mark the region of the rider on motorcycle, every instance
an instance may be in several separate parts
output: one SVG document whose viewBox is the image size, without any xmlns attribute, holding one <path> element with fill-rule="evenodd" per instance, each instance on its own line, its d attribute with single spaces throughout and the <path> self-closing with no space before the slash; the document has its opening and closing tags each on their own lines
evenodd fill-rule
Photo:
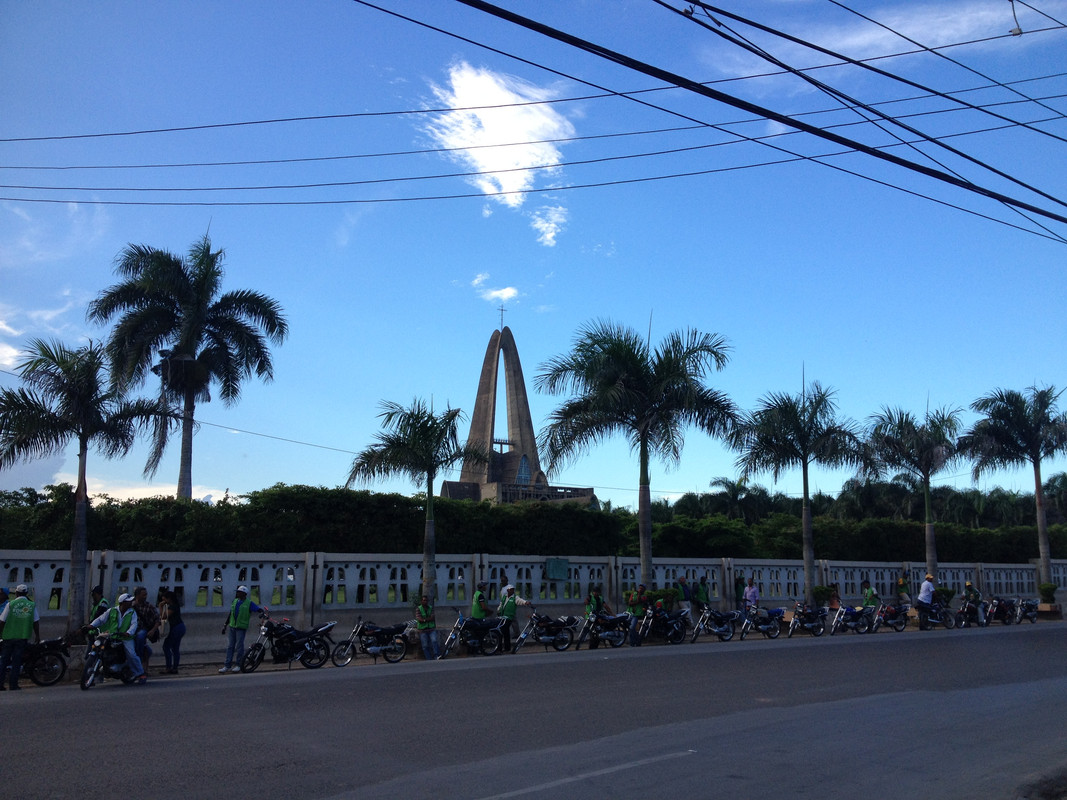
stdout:
<svg viewBox="0 0 1067 800">
<path fill-rule="evenodd" d="M 142 686 L 148 681 L 141 661 L 137 654 L 134 640 L 138 625 L 137 616 L 133 608 L 134 596 L 124 593 L 117 599 L 117 608 L 110 608 L 90 622 L 88 626 L 110 634 L 112 641 L 122 641 L 126 652 L 126 660 L 132 674 L 136 676 L 136 682 Z"/>
<path fill-rule="evenodd" d="M 927 615 L 930 609 L 934 599 L 935 581 L 933 574 L 927 573 L 920 589 L 916 602 L 916 606 L 919 616 L 920 630 L 927 630 L 929 627 L 927 623 Z"/>
<path fill-rule="evenodd" d="M 966 581 L 964 593 L 964 598 L 967 603 L 973 604 L 976 610 L 977 620 L 979 626 L 985 626 L 985 618 L 984 609 L 982 603 L 982 593 L 975 587 L 971 581 Z M 968 624 L 966 620 L 964 624 Z"/>
</svg>

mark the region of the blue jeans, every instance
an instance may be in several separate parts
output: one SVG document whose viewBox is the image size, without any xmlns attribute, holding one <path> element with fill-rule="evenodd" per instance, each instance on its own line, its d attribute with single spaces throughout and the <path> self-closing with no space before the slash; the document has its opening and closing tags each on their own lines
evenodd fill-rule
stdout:
<svg viewBox="0 0 1067 800">
<path fill-rule="evenodd" d="M 11 669 L 9 683 L 11 689 L 17 688 L 20 675 L 23 655 L 28 639 L 5 639 L 0 650 L 0 682 L 2 682 L 4 671 L 9 665 Z"/>
<path fill-rule="evenodd" d="M 145 671 L 141 661 L 136 651 L 136 643 L 135 639 L 125 639 L 123 642 L 126 652 L 126 660 L 132 674 L 136 677 L 144 675 Z"/>
<path fill-rule="evenodd" d="M 229 667 L 235 665 L 240 665 L 245 651 L 245 637 L 248 629 L 236 628 L 231 626 L 227 628 L 227 636 L 228 642 L 224 666 Z"/>
<path fill-rule="evenodd" d="M 420 631 L 419 636 L 422 649 L 425 659 L 430 660 L 436 660 L 440 655 L 440 650 L 439 639 L 436 628 L 431 630 Z"/>
<path fill-rule="evenodd" d="M 182 622 L 176 625 L 172 625 L 163 643 L 163 650 L 166 661 L 167 670 L 179 668 L 180 663 L 180 643 L 186 631 L 186 624 Z"/>
<path fill-rule="evenodd" d="M 138 629 L 134 635 L 134 639 L 138 656 L 144 661 L 150 660 L 153 652 L 147 641 L 148 630 L 144 629 Z"/>
</svg>

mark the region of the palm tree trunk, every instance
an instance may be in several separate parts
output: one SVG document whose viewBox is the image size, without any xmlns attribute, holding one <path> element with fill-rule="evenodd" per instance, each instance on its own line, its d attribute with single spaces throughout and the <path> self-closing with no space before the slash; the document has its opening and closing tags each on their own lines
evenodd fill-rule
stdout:
<svg viewBox="0 0 1067 800">
<path fill-rule="evenodd" d="M 929 478 L 923 480 L 925 515 L 925 552 L 927 573 L 936 576 L 938 563 L 936 548 L 935 530 L 932 512 L 930 485 Z"/>
<path fill-rule="evenodd" d="M 191 469 L 194 422 L 195 398 L 192 389 L 186 389 L 183 405 L 182 420 L 182 434 L 179 475 L 176 495 L 178 499 L 191 499 L 192 492 Z"/>
<path fill-rule="evenodd" d="M 78 482 L 75 495 L 75 508 L 74 529 L 71 542 L 68 602 L 68 616 L 67 631 L 74 631 L 86 622 L 85 618 L 88 594 L 86 590 L 87 524 L 87 507 L 88 503 L 86 473 L 88 441 L 85 437 L 81 437 L 79 443 L 78 470 Z"/>
<path fill-rule="evenodd" d="M 422 568 L 422 593 L 428 597 L 431 603 L 437 604 L 436 586 L 436 547 L 435 524 L 433 504 L 433 485 L 434 477 L 432 473 L 427 475 L 426 514 Z"/>
<path fill-rule="evenodd" d="M 640 466 L 639 492 L 638 505 L 638 520 L 641 582 L 652 589 L 653 585 L 652 576 L 651 536 L 652 530 L 649 467 L 649 454 L 647 438 L 641 437 L 639 458 Z"/>
<path fill-rule="evenodd" d="M 1052 582 L 1050 545 L 1047 527 L 1047 518 L 1041 476 L 1040 461 L 1033 462 L 1035 482 L 1035 502 L 1039 551 L 1038 574 L 1038 584 Z"/>
<path fill-rule="evenodd" d="M 802 510 L 802 543 L 805 592 L 805 603 L 814 604 L 814 597 L 813 592 L 815 577 L 814 548 L 813 537 L 813 526 L 809 495 L 808 463 L 802 464 L 802 481 L 803 487 Z"/>
</svg>

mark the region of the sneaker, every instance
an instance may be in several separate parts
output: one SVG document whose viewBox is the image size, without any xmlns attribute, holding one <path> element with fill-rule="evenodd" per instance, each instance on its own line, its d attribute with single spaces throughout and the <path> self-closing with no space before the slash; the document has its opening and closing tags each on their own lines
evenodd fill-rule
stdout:
<svg viewBox="0 0 1067 800">
<path fill-rule="evenodd" d="M 146 685 L 147 681 L 147 675 L 143 674 L 136 679 L 136 684 L 141 686 Z"/>
<path fill-rule="evenodd" d="M 240 665 L 234 665 L 228 670 L 232 673 L 242 672 Z"/>
<path fill-rule="evenodd" d="M 218 673 L 222 674 L 227 672 L 230 671 L 230 668 L 226 666 L 222 666 L 224 667 L 219 668 Z"/>
</svg>

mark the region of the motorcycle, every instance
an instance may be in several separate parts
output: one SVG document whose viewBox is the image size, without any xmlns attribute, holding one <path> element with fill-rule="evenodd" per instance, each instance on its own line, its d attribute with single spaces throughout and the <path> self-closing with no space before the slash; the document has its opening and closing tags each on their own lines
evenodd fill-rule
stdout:
<svg viewBox="0 0 1067 800">
<path fill-rule="evenodd" d="M 1032 623 L 1037 623 L 1039 601 L 1031 599 L 1024 600 L 1020 599 L 1015 602 L 1016 613 L 1015 618 L 1015 623 L 1020 625 L 1024 618 L 1028 620 Z"/>
<path fill-rule="evenodd" d="M 819 637 L 824 633 L 826 620 L 828 616 L 828 609 L 824 607 L 812 607 L 797 600 L 787 632 L 787 638 L 791 638 L 796 630 L 803 629 L 809 631 L 813 637 Z"/>
<path fill-rule="evenodd" d="M 379 654 L 389 663 L 398 663 L 406 656 L 408 645 L 408 634 L 417 627 L 416 621 L 412 620 L 387 627 L 378 626 L 369 621 L 364 622 L 360 616 L 347 639 L 336 645 L 331 652 L 331 662 L 338 667 L 343 667 L 349 664 L 358 653 L 363 653 L 376 658 Z"/>
<path fill-rule="evenodd" d="M 979 613 L 979 606 L 965 598 L 957 612 L 955 618 L 955 625 L 959 628 L 965 628 L 973 625 L 976 627 L 984 627 L 989 624 L 988 605 L 985 601 L 981 601 L 981 605 L 983 612 L 982 616 Z"/>
<path fill-rule="evenodd" d="M 929 607 L 925 608 L 920 606 L 918 610 L 920 630 L 928 630 L 934 625 L 942 624 L 947 629 L 951 629 L 955 627 L 955 616 L 947 605 L 943 605 L 938 601 L 935 600 Z"/>
<path fill-rule="evenodd" d="M 591 649 L 598 647 L 601 641 L 605 642 L 613 648 L 621 647 L 628 638 L 631 616 L 628 612 L 616 615 L 609 615 L 602 612 L 595 612 L 587 615 L 580 632 L 576 647 L 576 651 L 585 640 L 589 639 Z"/>
<path fill-rule="evenodd" d="M 889 627 L 898 632 L 903 632 L 907 625 L 910 606 L 902 603 L 894 605 L 881 601 L 874 615 L 870 630 L 873 634 L 884 625 Z"/>
<path fill-rule="evenodd" d="M 98 680 L 108 677 L 117 677 L 125 684 L 132 684 L 137 677 L 127 664 L 125 646 L 122 641 L 112 640 L 109 633 L 101 632 L 93 639 L 86 656 L 84 666 L 80 680 L 80 689 L 89 690 Z"/>
<path fill-rule="evenodd" d="M 740 612 L 736 611 L 720 612 L 713 609 L 708 605 L 704 609 L 695 626 L 691 639 L 692 644 L 696 642 L 701 633 L 718 636 L 719 640 L 725 642 L 731 640 L 735 634 Z"/>
<path fill-rule="evenodd" d="M 290 667 L 293 661 L 299 660 L 304 667 L 311 669 L 320 668 L 329 657 L 333 642 L 330 632 L 337 623 L 333 620 L 308 631 L 299 631 L 289 624 L 287 618 L 278 623 L 271 618 L 269 612 L 264 611 L 259 614 L 262 623 L 260 629 L 260 637 L 249 647 L 241 661 L 241 672 L 253 672 L 262 664 L 269 648 L 273 663 L 288 663 Z"/>
<path fill-rule="evenodd" d="M 440 657 L 443 659 L 450 655 L 458 643 L 464 644 L 469 654 L 480 653 L 487 655 L 493 655 L 500 652 L 503 642 L 502 626 L 511 622 L 508 618 L 494 618 L 476 619 L 463 616 L 462 611 L 454 607 L 458 617 L 443 646 Z"/>
<path fill-rule="evenodd" d="M 44 687 L 56 684 L 63 678 L 67 670 L 67 663 L 66 659 L 70 657 L 68 637 L 64 636 L 35 643 L 28 642 L 23 653 L 21 671 L 21 675 L 27 675 L 34 684 Z M 7 675 L 0 677 L 6 684 Z"/>
<path fill-rule="evenodd" d="M 770 609 L 754 606 L 750 606 L 742 620 L 739 637 L 742 642 L 751 631 L 756 630 L 763 634 L 766 638 L 777 639 L 780 633 L 785 609 L 781 607 Z"/>
<path fill-rule="evenodd" d="M 871 625 L 871 617 L 874 611 L 874 607 L 855 607 L 842 605 L 837 610 L 831 623 L 830 634 L 834 635 L 841 630 L 851 630 L 856 633 L 863 634 L 869 632 Z"/>
<path fill-rule="evenodd" d="M 995 596 L 990 603 L 987 612 L 987 621 L 991 622 L 995 620 L 999 620 L 1006 625 L 1012 624 L 1015 620 L 1016 613 L 1015 604 L 1011 599 L 1000 598 Z"/>
<path fill-rule="evenodd" d="M 554 618 L 546 614 L 538 614 L 535 606 L 531 604 L 531 615 L 526 625 L 519 634 L 512 646 L 512 653 L 516 653 L 530 640 L 544 645 L 546 649 L 550 645 L 557 651 L 562 652 L 569 648 L 574 639 L 574 635 L 567 618 Z"/>
<path fill-rule="evenodd" d="M 651 636 L 665 639 L 668 644 L 677 644 L 684 640 L 689 619 L 690 609 L 684 609 L 669 612 L 664 609 L 650 606 L 647 609 L 638 632 L 639 641 L 643 642 Z"/>
</svg>

